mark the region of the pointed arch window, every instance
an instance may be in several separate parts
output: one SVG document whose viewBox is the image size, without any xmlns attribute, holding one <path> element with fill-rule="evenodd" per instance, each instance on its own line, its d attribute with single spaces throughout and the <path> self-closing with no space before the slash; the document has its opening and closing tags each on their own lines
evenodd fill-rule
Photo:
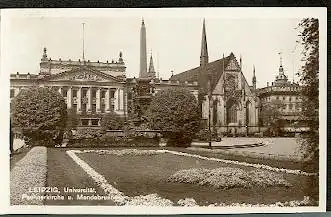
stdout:
<svg viewBox="0 0 331 217">
<path fill-rule="evenodd" d="M 227 121 L 228 125 L 230 123 L 237 123 L 237 113 L 238 107 L 236 103 L 232 100 L 230 99 L 227 103 Z"/>
</svg>

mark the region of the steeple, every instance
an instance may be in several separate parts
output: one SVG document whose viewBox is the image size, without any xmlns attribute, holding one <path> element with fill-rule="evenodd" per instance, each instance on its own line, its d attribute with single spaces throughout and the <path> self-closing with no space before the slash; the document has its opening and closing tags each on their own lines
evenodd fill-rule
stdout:
<svg viewBox="0 0 331 217">
<path fill-rule="evenodd" d="M 200 62 L 200 66 L 203 66 L 207 64 L 209 60 L 208 59 L 208 53 L 207 44 L 206 33 L 205 20 L 204 18 L 203 23 L 202 36 L 201 45 L 201 49 Z"/>
<path fill-rule="evenodd" d="M 45 47 L 44 46 L 42 58 L 41 60 L 45 61 L 46 59 L 47 61 L 47 48 Z"/>
<path fill-rule="evenodd" d="M 284 72 L 284 69 L 282 65 L 282 59 L 281 52 L 277 53 L 280 55 L 280 64 L 278 74 L 276 77 L 275 82 L 275 84 L 283 84 L 288 82 L 288 79 Z"/>
<path fill-rule="evenodd" d="M 140 33 L 140 69 L 139 76 L 140 78 L 147 77 L 147 59 L 146 42 L 146 30 L 144 20 L 143 18 L 142 21 Z"/>
<path fill-rule="evenodd" d="M 253 65 L 253 79 L 252 77 L 253 88 L 255 91 L 256 87 L 256 80 L 255 69 L 255 65 Z"/>
<path fill-rule="evenodd" d="M 149 65 L 149 71 L 148 69 L 149 76 L 154 77 L 155 77 L 155 71 L 153 61 L 152 55 L 151 53 Z"/>
</svg>

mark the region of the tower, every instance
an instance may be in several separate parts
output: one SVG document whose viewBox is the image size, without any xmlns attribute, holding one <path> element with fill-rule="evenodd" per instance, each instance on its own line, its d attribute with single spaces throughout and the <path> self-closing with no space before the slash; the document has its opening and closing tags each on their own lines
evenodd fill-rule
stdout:
<svg viewBox="0 0 331 217">
<path fill-rule="evenodd" d="M 47 49 L 48 48 L 44 47 L 43 52 L 42 59 L 40 60 L 45 61 L 47 60 Z"/>
<path fill-rule="evenodd" d="M 207 44 L 206 33 L 205 20 L 204 18 L 203 23 L 202 36 L 201 45 L 201 49 L 200 62 L 200 66 L 205 66 L 208 62 L 209 61 L 208 58 L 208 53 Z"/>
<path fill-rule="evenodd" d="M 155 78 L 155 72 L 156 74 L 154 67 L 153 58 L 152 57 L 152 53 L 150 57 L 149 68 L 148 73 L 149 77 Z"/>
<path fill-rule="evenodd" d="M 253 89 L 256 90 L 256 80 L 255 69 L 255 65 L 253 65 L 253 78 L 252 79 Z"/>
<path fill-rule="evenodd" d="M 147 77 L 147 59 L 146 42 L 146 30 L 143 18 L 140 32 L 140 69 L 139 76 L 140 78 Z"/>
</svg>

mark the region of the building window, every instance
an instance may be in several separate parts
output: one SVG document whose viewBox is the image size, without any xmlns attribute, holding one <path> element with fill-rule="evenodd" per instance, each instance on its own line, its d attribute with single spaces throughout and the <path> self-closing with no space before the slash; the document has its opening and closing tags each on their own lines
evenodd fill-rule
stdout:
<svg viewBox="0 0 331 217">
<path fill-rule="evenodd" d="M 94 89 L 92 89 L 92 97 L 95 98 L 96 98 L 96 90 Z"/>
<path fill-rule="evenodd" d="M 16 90 L 12 89 L 10 91 L 10 98 L 13 98 L 15 95 L 15 91 Z"/>
<path fill-rule="evenodd" d="M 105 95 L 106 91 L 102 90 L 101 93 L 101 98 L 105 98 Z"/>
<path fill-rule="evenodd" d="M 285 100 L 285 96 L 284 95 L 283 100 Z"/>
<path fill-rule="evenodd" d="M 227 124 L 232 123 L 236 123 L 237 121 L 237 107 L 234 101 L 230 100 L 227 104 Z"/>
<path fill-rule="evenodd" d="M 87 119 L 81 119 L 82 126 L 88 126 L 89 122 L 89 120 Z"/>
<path fill-rule="evenodd" d="M 82 114 L 85 114 L 86 112 L 86 104 L 82 104 L 81 106 Z"/>
<path fill-rule="evenodd" d="M 279 96 L 278 97 L 277 95 L 276 100 L 279 100 Z"/>
<path fill-rule="evenodd" d="M 73 104 L 72 107 L 73 111 L 76 111 L 77 113 L 77 104 Z"/>
<path fill-rule="evenodd" d="M 110 98 L 115 98 L 115 91 L 110 91 Z"/>
<path fill-rule="evenodd" d="M 96 104 L 93 104 L 92 107 L 92 113 L 96 113 Z"/>
<path fill-rule="evenodd" d="M 115 107 L 113 103 L 111 106 L 111 110 L 114 111 L 115 109 Z"/>
<path fill-rule="evenodd" d="M 101 104 L 101 112 L 104 113 L 105 111 L 105 104 Z"/>
<path fill-rule="evenodd" d="M 86 89 L 82 89 L 82 96 L 88 97 L 87 96 L 87 90 Z"/>
<path fill-rule="evenodd" d="M 77 90 L 75 89 L 73 89 L 73 97 L 77 97 Z"/>
<path fill-rule="evenodd" d="M 99 124 L 99 119 L 91 119 L 92 125 L 93 126 L 98 126 Z"/>
<path fill-rule="evenodd" d="M 289 104 L 289 110 L 292 110 L 293 108 L 293 104 Z"/>
<path fill-rule="evenodd" d="M 63 97 L 67 97 L 67 89 L 62 89 L 62 95 Z"/>
<path fill-rule="evenodd" d="M 289 101 L 291 101 L 291 96 L 289 96 Z"/>
</svg>

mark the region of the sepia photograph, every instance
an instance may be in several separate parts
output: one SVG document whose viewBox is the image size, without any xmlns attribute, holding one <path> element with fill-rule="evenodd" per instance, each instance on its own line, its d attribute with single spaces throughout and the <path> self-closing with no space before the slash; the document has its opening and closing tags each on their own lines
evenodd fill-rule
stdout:
<svg viewBox="0 0 331 217">
<path fill-rule="evenodd" d="M 326 11 L 321 8 L 268 8 L 174 8 L 170 9 L 33 9 L 1 11 L 1 61 L 2 87 L 8 93 L 2 109 L 9 138 L 3 148 L 8 160 L 1 169 L 10 169 L 8 176 L 8 209 L 14 211 L 27 211 L 32 204 L 34 212 L 45 208 L 47 212 L 102 212 L 102 207 L 108 213 L 195 213 L 292 212 L 325 211 L 326 189 L 326 67 Z"/>
</svg>

